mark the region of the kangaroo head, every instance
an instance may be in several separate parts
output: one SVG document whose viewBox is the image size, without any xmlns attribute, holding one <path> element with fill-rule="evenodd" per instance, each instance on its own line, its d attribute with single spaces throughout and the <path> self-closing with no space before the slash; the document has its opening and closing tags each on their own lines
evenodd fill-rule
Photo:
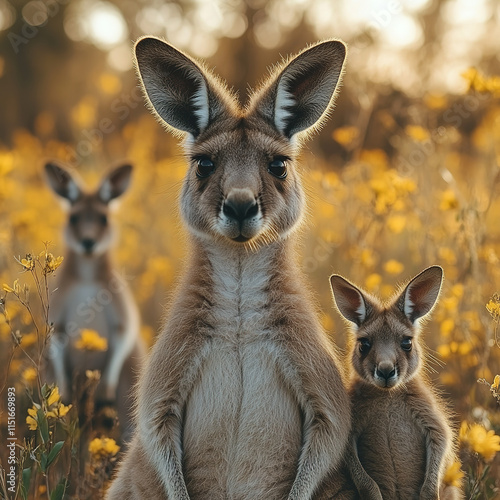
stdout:
<svg viewBox="0 0 500 500">
<path fill-rule="evenodd" d="M 327 41 L 309 48 L 276 70 L 259 91 L 253 95 L 247 107 L 242 109 L 234 97 L 210 72 L 187 56 L 159 39 L 148 37 L 139 40 L 135 47 L 138 71 L 149 103 L 160 121 L 175 132 L 186 134 L 185 148 L 190 164 L 183 187 L 181 198 L 181 213 L 191 231 L 201 237 L 221 240 L 238 245 L 247 243 L 251 247 L 284 238 L 300 221 L 304 206 L 304 197 L 297 164 L 299 138 L 320 125 L 331 106 L 342 70 L 346 49 L 341 41 Z"/>
<path fill-rule="evenodd" d="M 98 188 L 91 192 L 85 190 L 78 176 L 68 169 L 53 162 L 49 162 L 45 166 L 47 182 L 54 192 L 68 202 L 68 218 L 65 230 L 65 239 L 68 247 L 78 254 L 90 257 L 101 255 L 109 249 L 113 239 L 113 226 L 108 222 L 109 203 L 124 193 L 130 184 L 132 166 L 127 164 L 117 167 L 104 176 Z"/>
<path fill-rule="evenodd" d="M 381 388 L 388 389 L 405 382 L 418 372 L 421 362 L 421 348 L 419 344 L 419 320 L 431 311 L 439 295 L 443 277 L 442 267 L 432 266 L 422 272 L 410 281 L 404 289 L 387 305 L 383 305 L 379 300 L 358 288 L 340 276 L 334 275 L 330 278 L 334 299 L 339 311 L 354 327 L 356 341 L 352 354 L 352 362 L 355 370 L 364 380 Z"/>
</svg>

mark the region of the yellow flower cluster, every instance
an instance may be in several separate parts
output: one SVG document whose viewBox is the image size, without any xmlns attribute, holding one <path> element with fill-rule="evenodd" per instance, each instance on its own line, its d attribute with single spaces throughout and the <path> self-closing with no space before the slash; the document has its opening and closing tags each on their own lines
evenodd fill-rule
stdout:
<svg viewBox="0 0 500 500">
<path fill-rule="evenodd" d="M 44 411 L 46 418 L 53 418 L 58 419 L 63 417 L 68 413 L 72 406 L 71 404 L 67 406 L 62 403 L 58 387 L 54 386 L 50 391 L 46 398 L 46 410 Z M 38 412 L 42 407 L 38 403 L 33 403 L 33 407 L 28 410 L 28 415 L 26 418 L 26 422 L 30 430 L 35 431 L 38 427 Z"/>
<path fill-rule="evenodd" d="M 430 135 L 428 130 L 420 126 L 416 125 L 407 125 L 405 129 L 406 134 L 410 137 L 417 142 L 425 142 L 430 139 Z"/>
<path fill-rule="evenodd" d="M 460 441 L 482 456 L 486 462 L 490 462 L 500 450 L 500 436 L 495 434 L 496 433 L 492 430 L 487 431 L 482 425 L 474 423 L 470 425 L 464 420 L 461 425 L 459 436 Z"/>
<path fill-rule="evenodd" d="M 486 308 L 494 320 L 495 322 L 499 322 L 500 318 L 500 297 L 499 295 L 495 293 L 486 305 Z"/>
<path fill-rule="evenodd" d="M 108 438 L 94 438 L 89 444 L 88 449 L 93 458 L 98 459 L 110 458 L 116 455 L 120 448 L 116 443 L 114 439 Z"/>
<path fill-rule="evenodd" d="M 98 351 L 106 351 L 108 348 L 108 342 L 106 338 L 100 336 L 98 332 L 94 330 L 90 329 L 82 329 L 80 333 L 80 337 L 75 343 L 76 348 L 81 350 Z"/>
<path fill-rule="evenodd" d="M 346 147 L 350 146 L 359 136 L 359 128 L 352 126 L 346 126 L 335 129 L 332 134 L 332 138 L 338 143 L 343 146 Z"/>
<path fill-rule="evenodd" d="M 479 92 L 487 92 L 492 94 L 495 96 L 500 96 L 500 76 L 487 77 L 474 68 L 470 68 L 461 75 L 467 82 L 468 86 L 468 90 L 473 90 Z"/>
<path fill-rule="evenodd" d="M 390 208 L 401 212 L 405 207 L 405 200 L 408 195 L 416 190 L 416 184 L 414 180 L 400 176 L 396 171 L 391 169 L 370 181 L 370 186 L 375 195 L 375 212 L 378 214 L 385 214 Z"/>
<path fill-rule="evenodd" d="M 455 487 L 460 488 L 464 474 L 465 473 L 461 470 L 461 466 L 460 462 L 453 462 L 446 470 L 443 479 L 444 484 Z"/>
</svg>

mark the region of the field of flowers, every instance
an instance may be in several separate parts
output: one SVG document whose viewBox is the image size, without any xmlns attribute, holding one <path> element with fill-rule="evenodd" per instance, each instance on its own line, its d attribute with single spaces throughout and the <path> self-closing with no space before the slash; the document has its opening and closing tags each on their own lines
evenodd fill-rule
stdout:
<svg viewBox="0 0 500 500">
<path fill-rule="evenodd" d="M 500 498 L 500 339 L 500 102 L 500 77 L 485 76 L 472 69 L 463 74 L 470 90 L 464 95 L 427 95 L 422 99 L 408 99 L 403 109 L 394 108 L 392 100 L 369 102 L 362 113 L 320 140 L 335 141 L 337 153 L 327 158 L 317 146 L 303 153 L 302 172 L 309 199 L 308 216 L 299 250 L 304 269 L 317 296 L 324 326 L 343 353 L 349 339 L 343 323 L 334 311 L 327 278 L 335 271 L 383 298 L 389 298 L 399 285 L 432 263 L 443 266 L 446 278 L 439 304 L 425 330 L 428 375 L 450 405 L 462 462 L 447 470 L 447 482 L 463 484 L 467 500 Z M 101 498 L 119 450 L 111 430 L 80 428 L 75 408 L 62 404 L 57 387 L 45 385 L 38 368 L 50 326 L 47 319 L 52 282 L 64 255 L 62 231 L 66 215 L 42 179 L 43 158 L 68 159 L 68 152 L 85 145 L 63 143 L 54 136 L 50 114 L 38 115 L 36 134 L 20 128 L 13 134 L 13 146 L 0 148 L 0 340 L 1 436 L 9 435 L 8 393 L 16 389 L 17 491 L 9 495 L 7 479 L 9 449 L 1 447 L 0 498 L 70 498 Z M 186 167 L 180 149 L 147 113 L 102 140 L 95 140 L 91 159 L 77 167 L 89 186 L 98 182 L 109 158 L 127 158 L 135 165 L 132 187 L 114 213 L 113 222 L 121 229 L 113 252 L 118 267 L 132 289 L 141 312 L 143 338 L 151 346 L 181 269 L 186 250 L 176 202 Z M 89 128 L 97 121 L 94 102 L 83 97 L 70 114 L 75 127 Z M 107 349 L 88 333 L 83 332 L 80 349 Z M 103 74 L 99 83 L 112 94 L 117 84 L 112 75 Z M 89 372 L 89 385 L 95 384 L 100 374 Z"/>
</svg>

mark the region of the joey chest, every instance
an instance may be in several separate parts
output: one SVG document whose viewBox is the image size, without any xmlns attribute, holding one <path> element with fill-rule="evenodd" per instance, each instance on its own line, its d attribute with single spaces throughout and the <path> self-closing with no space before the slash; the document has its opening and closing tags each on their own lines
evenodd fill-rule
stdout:
<svg viewBox="0 0 500 500">
<path fill-rule="evenodd" d="M 373 388 L 368 394 L 364 391 L 352 394 L 353 408 L 353 432 L 356 437 L 358 455 L 365 470 L 378 483 L 384 497 L 399 499 L 408 498 L 419 491 L 425 475 L 426 451 L 425 430 L 421 422 L 416 416 L 408 397 L 404 392 L 392 393 Z"/>
</svg>

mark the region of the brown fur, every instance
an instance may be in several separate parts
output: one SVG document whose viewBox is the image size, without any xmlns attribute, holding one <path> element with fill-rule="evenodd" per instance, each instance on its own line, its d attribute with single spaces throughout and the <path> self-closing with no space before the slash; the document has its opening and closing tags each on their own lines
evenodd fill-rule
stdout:
<svg viewBox="0 0 500 500">
<path fill-rule="evenodd" d="M 51 300 L 50 320 L 55 330 L 49 345 L 46 379 L 57 383 L 64 401 L 72 401 L 82 390 L 86 370 L 100 370 L 101 376 L 94 403 L 114 404 L 117 408 L 120 425 L 125 439 L 131 435 L 131 389 L 142 361 L 144 347 L 139 335 L 139 316 L 133 297 L 126 283 L 114 268 L 109 251 L 113 238 L 113 227 L 108 218 L 110 212 L 109 203 L 125 191 L 129 183 L 131 168 L 128 164 L 117 168 L 104 177 L 98 189 L 92 192 L 86 191 L 76 175 L 66 168 L 51 162 L 45 168 L 48 182 L 54 191 L 65 200 L 68 212 L 68 221 L 65 228 L 66 253 Z M 83 352 L 74 346 L 79 337 L 81 329 L 94 329 L 109 342 L 107 351 L 89 351 Z"/>
<path fill-rule="evenodd" d="M 331 280 L 334 297 L 340 313 L 355 325 L 354 331 L 356 339 L 351 352 L 354 370 L 350 387 L 353 423 L 350 444 L 346 451 L 344 472 L 331 479 L 330 492 L 319 498 L 406 500 L 454 500 L 462 498 L 459 490 L 442 482 L 444 471 L 456 458 L 453 445 L 452 431 L 448 420 L 446 407 L 421 372 L 423 349 L 420 342 L 419 319 L 430 312 L 438 296 L 442 279 L 442 269 L 434 265 L 415 277 L 389 305 L 383 305 L 375 298 L 357 288 L 339 276 L 332 276 Z M 350 490 L 347 496 L 331 493 L 342 488 Z M 412 342 L 411 349 L 406 351 L 408 339 Z M 366 349 L 367 341 L 372 346 Z"/>
<path fill-rule="evenodd" d="M 349 403 L 335 355 L 321 326 L 295 260 L 293 234 L 304 212 L 304 198 L 297 168 L 297 135 L 315 126 L 329 108 L 342 67 L 345 50 L 340 41 L 319 44 L 284 66 L 243 111 L 216 80 L 191 59 L 156 38 L 140 39 L 136 47 L 139 71 L 152 106 L 162 122 L 187 133 L 186 151 L 191 160 L 181 196 L 181 212 L 192 236 L 188 268 L 139 384 L 137 407 L 138 431 L 108 494 L 108 499 L 228 499 L 309 500 L 325 475 L 339 464 L 349 431 Z M 269 173 L 271 162 L 285 159 L 288 175 L 281 180 Z M 195 174 L 203 161 L 214 163 L 213 172 L 202 179 Z M 249 212 L 238 221 L 231 214 L 243 208 Z M 279 82 L 287 82 L 285 92 Z"/>
</svg>

